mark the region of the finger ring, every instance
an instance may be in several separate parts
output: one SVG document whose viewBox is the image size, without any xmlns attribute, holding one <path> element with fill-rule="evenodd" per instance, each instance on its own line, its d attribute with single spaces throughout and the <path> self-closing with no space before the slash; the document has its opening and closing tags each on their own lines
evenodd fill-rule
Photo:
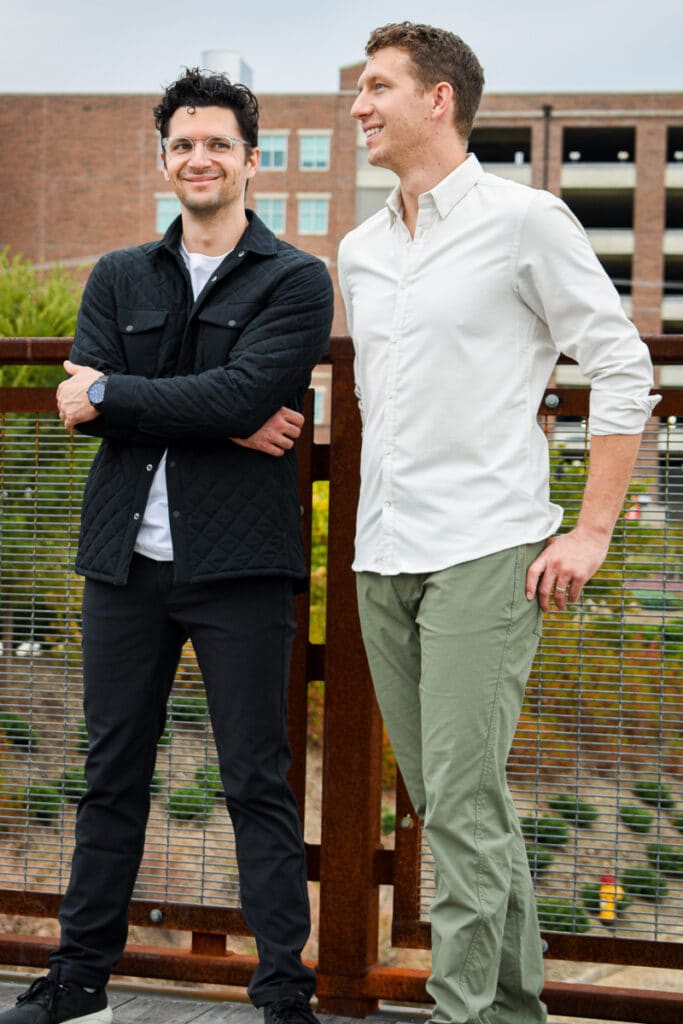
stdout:
<svg viewBox="0 0 683 1024">
<path fill-rule="evenodd" d="M 568 588 L 564 587 L 564 588 L 555 587 L 554 589 L 556 593 L 566 593 L 566 592 Z"/>
</svg>

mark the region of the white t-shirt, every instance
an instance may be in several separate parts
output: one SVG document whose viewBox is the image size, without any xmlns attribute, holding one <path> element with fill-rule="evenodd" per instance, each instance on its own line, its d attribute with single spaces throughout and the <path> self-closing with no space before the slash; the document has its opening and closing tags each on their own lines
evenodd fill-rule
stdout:
<svg viewBox="0 0 683 1024">
<path fill-rule="evenodd" d="M 157 468 L 151 485 L 145 510 L 135 545 L 136 552 L 156 561 L 173 561 L 173 548 L 168 511 L 168 497 L 166 481 L 166 460 L 167 452 L 165 451 Z M 181 252 L 191 278 L 194 299 L 200 294 L 210 277 L 227 256 L 227 252 L 217 256 L 188 252 L 182 240 Z"/>
</svg>

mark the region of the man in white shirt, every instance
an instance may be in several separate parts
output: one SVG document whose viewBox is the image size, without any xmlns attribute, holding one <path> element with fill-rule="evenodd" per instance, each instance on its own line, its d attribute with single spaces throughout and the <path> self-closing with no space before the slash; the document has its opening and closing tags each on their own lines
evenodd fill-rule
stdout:
<svg viewBox="0 0 683 1024">
<path fill-rule="evenodd" d="M 395 171 L 400 181 L 383 209 L 344 238 L 339 251 L 339 278 L 356 352 L 356 382 L 364 430 L 355 560 L 363 636 L 380 706 L 412 801 L 423 822 L 437 868 L 437 894 L 431 911 L 433 1020 L 442 1024 L 486 1021 L 513 1024 L 544 1022 L 542 955 L 532 885 L 517 817 L 506 783 L 505 768 L 540 630 L 541 611 L 574 603 L 602 562 L 630 479 L 643 426 L 652 409 L 650 358 L 573 214 L 557 197 L 486 174 L 466 146 L 484 86 L 483 70 L 471 49 L 452 32 L 404 22 L 373 31 L 352 112 L 364 130 L 369 162 Z M 579 519 L 575 529 L 556 537 L 563 511 L 549 501 L 549 453 L 535 414 L 559 353 L 573 356 L 591 382 L 591 466 Z"/>
</svg>

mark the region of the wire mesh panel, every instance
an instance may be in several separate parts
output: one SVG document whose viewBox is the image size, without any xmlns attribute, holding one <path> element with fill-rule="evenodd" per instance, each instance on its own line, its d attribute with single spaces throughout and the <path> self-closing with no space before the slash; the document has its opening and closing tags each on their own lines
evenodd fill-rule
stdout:
<svg viewBox="0 0 683 1024">
<path fill-rule="evenodd" d="M 674 418 L 651 422 L 645 434 L 636 471 L 605 564 L 575 607 L 545 615 L 543 637 L 534 665 L 508 767 L 509 783 L 519 814 L 537 892 L 541 928 L 548 931 L 603 934 L 642 939 L 675 940 L 683 938 L 683 702 L 680 691 L 683 660 L 683 432 Z M 548 418 L 545 424 L 551 453 L 552 496 L 565 510 L 563 530 L 575 525 L 587 472 L 587 435 L 583 421 Z M 421 848 L 419 916 L 425 922 L 435 894 L 433 862 L 424 839 Z"/>
<path fill-rule="evenodd" d="M 67 433 L 54 415 L 2 413 L 0 424 L 0 614 L 2 626 L 0 665 L 0 889 L 62 893 L 69 878 L 75 810 L 84 788 L 83 764 L 87 746 L 83 716 L 80 650 L 80 605 L 83 581 L 73 571 L 82 487 L 98 442 Z M 184 651 L 170 704 L 167 729 L 160 745 L 152 788 L 152 805 L 144 857 L 134 894 L 139 899 L 235 907 L 240 906 L 233 832 L 224 804 L 202 682 L 190 645 Z"/>
</svg>

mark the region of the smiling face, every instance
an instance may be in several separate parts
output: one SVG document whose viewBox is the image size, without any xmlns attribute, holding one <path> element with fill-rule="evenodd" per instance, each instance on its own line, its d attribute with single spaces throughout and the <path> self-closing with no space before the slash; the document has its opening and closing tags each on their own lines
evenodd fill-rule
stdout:
<svg viewBox="0 0 683 1024">
<path fill-rule="evenodd" d="M 434 127 L 430 112 L 433 107 L 432 92 L 421 85 L 417 78 L 408 53 L 395 47 L 388 47 L 379 50 L 369 58 L 358 83 L 358 95 L 351 109 L 352 116 L 359 120 L 365 135 L 369 164 L 391 169 L 401 176 L 404 171 L 423 159 L 425 150 L 432 140 Z"/>
<path fill-rule="evenodd" d="M 257 172 L 259 151 L 237 143 L 232 150 L 219 155 L 208 155 L 203 146 L 195 145 L 193 151 L 177 157 L 163 154 L 164 176 L 172 185 L 184 210 L 197 217 L 213 217 L 221 211 L 244 207 L 246 184 Z M 203 141 L 213 136 L 242 137 L 234 112 L 224 106 L 178 108 L 169 120 L 168 137 L 183 137 Z"/>
</svg>

